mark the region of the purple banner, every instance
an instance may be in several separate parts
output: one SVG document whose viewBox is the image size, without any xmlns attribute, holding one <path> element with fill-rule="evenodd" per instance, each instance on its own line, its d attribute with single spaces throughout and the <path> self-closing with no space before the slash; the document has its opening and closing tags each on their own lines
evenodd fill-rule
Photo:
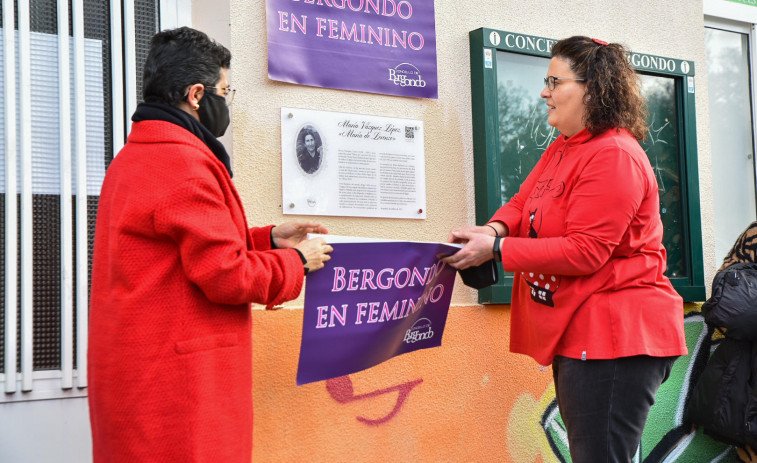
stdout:
<svg viewBox="0 0 757 463">
<path fill-rule="evenodd" d="M 412 97 L 438 98 L 435 25 L 433 0 L 266 0 L 266 11 L 268 50 L 268 74 L 270 79 L 306 85 Z"/>
<path fill-rule="evenodd" d="M 298 385 L 342 376 L 369 368 L 398 355 L 421 349 L 440 346 L 455 280 L 456 270 L 440 261 L 442 257 L 453 254 L 458 248 L 444 244 L 408 242 L 383 242 L 379 243 L 334 243 L 332 257 L 324 268 L 307 277 L 306 282 L 302 337 L 297 379 Z"/>
</svg>

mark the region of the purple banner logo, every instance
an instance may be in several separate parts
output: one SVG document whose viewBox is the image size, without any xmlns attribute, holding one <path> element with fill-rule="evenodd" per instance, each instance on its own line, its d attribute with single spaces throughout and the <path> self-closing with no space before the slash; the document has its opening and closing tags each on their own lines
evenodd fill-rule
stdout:
<svg viewBox="0 0 757 463">
<path fill-rule="evenodd" d="M 301 346 L 297 380 L 298 385 L 346 375 L 374 366 L 395 356 L 421 349 L 440 346 L 455 280 L 456 271 L 439 260 L 457 251 L 458 247 L 437 243 L 399 242 L 381 242 L 377 243 L 334 243 L 332 257 L 324 268 L 307 277 Z"/>
<path fill-rule="evenodd" d="M 435 25 L 433 0 L 266 0 L 268 51 L 268 74 L 270 79 L 306 85 L 413 97 L 438 98 Z"/>
</svg>

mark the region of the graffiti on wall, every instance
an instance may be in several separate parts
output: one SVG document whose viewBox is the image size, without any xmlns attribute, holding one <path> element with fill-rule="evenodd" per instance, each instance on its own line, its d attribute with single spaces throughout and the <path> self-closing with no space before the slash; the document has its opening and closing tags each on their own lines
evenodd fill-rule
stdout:
<svg viewBox="0 0 757 463">
<path fill-rule="evenodd" d="M 717 345 L 700 312 L 690 311 L 685 318 L 685 331 L 689 354 L 677 360 L 669 378 L 658 391 L 655 403 L 651 410 L 634 463 L 722 463 L 757 462 L 757 458 L 740 449 L 714 440 L 686 422 L 684 411 L 687 402 L 712 351 Z M 555 396 L 554 384 L 550 383 L 538 398 L 527 392 L 519 395 L 509 410 L 502 410 L 508 415 L 506 433 L 509 460 L 515 462 L 534 462 L 538 461 L 567 463 L 571 461 L 564 424 L 561 419 Z M 396 399 L 389 410 L 377 417 L 359 415 L 355 419 L 368 426 L 379 426 L 392 420 L 403 409 L 411 392 L 424 381 L 420 378 L 366 393 L 357 393 L 349 375 L 327 380 L 325 386 L 330 397 L 339 404 L 345 404 L 364 401 L 368 405 L 372 399 L 389 394 L 396 394 Z"/>
<path fill-rule="evenodd" d="M 357 416 L 357 420 L 367 425 L 376 426 L 391 420 L 401 409 L 411 391 L 424 380 L 418 379 L 371 392 L 355 395 L 353 384 L 349 376 L 343 376 L 326 380 L 326 389 L 332 398 L 341 404 L 349 403 L 355 401 L 370 399 L 382 395 L 397 392 L 397 398 L 394 406 L 390 412 L 381 418 L 372 419 L 361 416 Z"/>
<path fill-rule="evenodd" d="M 712 340 L 712 331 L 708 330 L 700 312 L 690 312 L 685 318 L 686 336 L 689 354 L 678 359 L 669 378 L 659 389 L 645 428 L 635 463 L 685 462 L 710 463 L 743 462 L 752 461 L 743 451 L 729 445 L 715 441 L 686 422 L 684 412 L 686 403 L 715 344 Z M 510 412 L 508 428 L 508 442 L 512 460 L 521 462 L 535 461 L 539 455 L 546 462 L 570 462 L 566 431 L 560 416 L 555 397 L 553 383 L 538 400 L 529 394 L 522 395 Z M 524 439 L 524 433 L 538 439 Z"/>
</svg>

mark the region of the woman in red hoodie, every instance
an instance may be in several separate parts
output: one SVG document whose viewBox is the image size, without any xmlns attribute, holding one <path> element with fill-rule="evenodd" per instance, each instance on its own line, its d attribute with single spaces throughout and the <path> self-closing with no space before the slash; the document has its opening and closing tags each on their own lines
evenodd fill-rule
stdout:
<svg viewBox="0 0 757 463">
<path fill-rule="evenodd" d="M 295 222 L 249 229 L 241 201 L 232 182 L 229 157 L 218 138 L 229 125 L 229 104 L 234 94 L 228 80 L 231 53 L 201 32 L 186 27 L 160 32 L 154 36 L 144 68 L 143 103 L 137 107 L 127 143 L 108 168 L 99 202 L 92 271 L 88 360 L 89 396 L 94 462 L 230 462 L 249 463 L 252 457 L 252 363 L 251 302 L 273 306 L 298 297 L 305 273 L 322 268 L 332 248 L 321 239 L 305 240 L 307 233 L 326 233 L 325 228 L 314 222 Z"/>
<path fill-rule="evenodd" d="M 531 355 L 541 365 L 552 365 L 558 405 L 567 433 L 573 463 L 626 462 L 633 458 L 657 390 L 670 373 L 675 358 L 686 353 L 682 300 L 665 276 L 666 263 L 658 188 L 649 160 L 638 142 L 646 136 L 645 104 L 640 93 L 639 78 L 627 60 L 627 51 L 622 46 L 584 37 L 569 37 L 554 44 L 541 97 L 547 102 L 548 122 L 562 134 L 549 146 L 512 199 L 495 213 L 486 226 L 457 228 L 451 232 L 450 241 L 467 244 L 447 261 L 460 270 L 492 259 L 501 260 L 504 270 L 514 272 L 510 351 Z"/>
</svg>

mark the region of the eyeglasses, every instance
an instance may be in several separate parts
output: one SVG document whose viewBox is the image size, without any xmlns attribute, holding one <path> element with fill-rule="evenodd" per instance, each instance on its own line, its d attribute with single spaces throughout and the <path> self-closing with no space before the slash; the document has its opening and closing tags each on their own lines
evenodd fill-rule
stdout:
<svg viewBox="0 0 757 463">
<path fill-rule="evenodd" d="M 225 97 L 227 106 L 231 106 L 232 102 L 233 102 L 236 90 L 236 89 L 230 87 L 215 87 L 207 86 L 209 87 L 204 87 L 206 88 L 219 90 L 223 91 L 223 95 L 220 95 Z"/>
<path fill-rule="evenodd" d="M 584 82 L 587 80 L 585 79 L 560 78 L 553 76 L 548 76 L 544 78 L 544 83 L 547 88 L 551 91 L 553 91 L 559 81 L 573 81 Z"/>
</svg>

